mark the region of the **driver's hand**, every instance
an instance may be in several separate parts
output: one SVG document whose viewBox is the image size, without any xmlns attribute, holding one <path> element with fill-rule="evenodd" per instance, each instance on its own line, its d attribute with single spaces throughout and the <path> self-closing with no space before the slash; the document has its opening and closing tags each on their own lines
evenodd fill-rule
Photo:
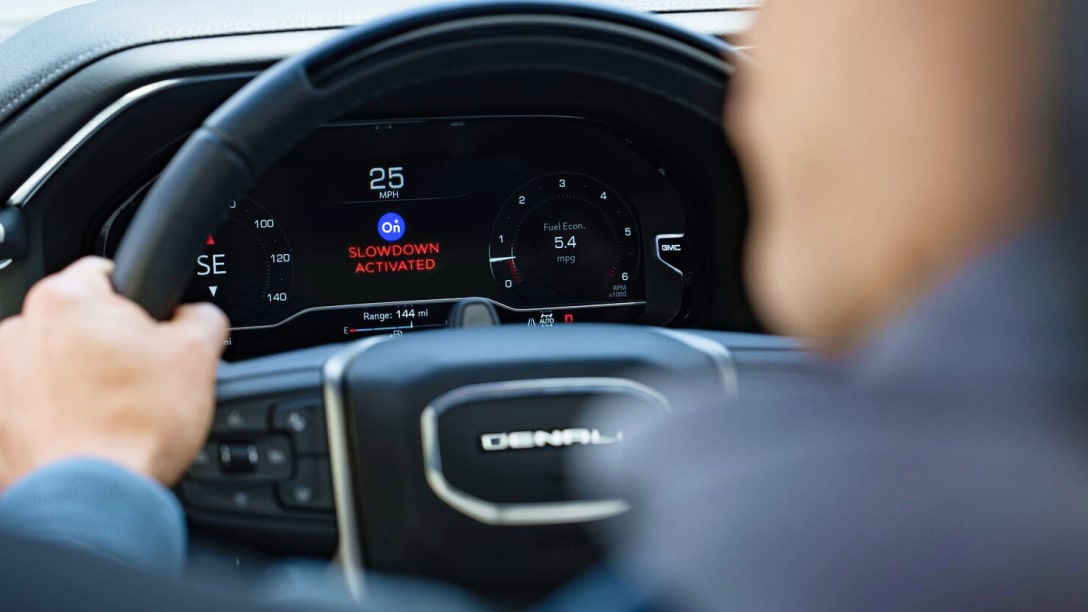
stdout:
<svg viewBox="0 0 1088 612">
<path fill-rule="evenodd" d="M 106 460 L 170 486 L 180 478 L 206 439 L 213 413 L 216 366 L 229 330 L 225 315 L 211 304 L 179 306 L 172 321 L 158 323 L 134 303 L 115 293 L 108 278 L 114 264 L 102 258 L 84 258 L 61 272 L 40 281 L 28 293 L 22 314 L 0 322 L 0 491 L 36 469 L 56 460 L 74 457 L 88 457 Z"/>
</svg>

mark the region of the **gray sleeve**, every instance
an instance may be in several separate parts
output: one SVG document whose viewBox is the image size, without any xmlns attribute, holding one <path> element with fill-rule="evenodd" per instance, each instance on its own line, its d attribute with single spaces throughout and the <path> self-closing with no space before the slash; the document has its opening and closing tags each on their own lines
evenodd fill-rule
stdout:
<svg viewBox="0 0 1088 612">
<path fill-rule="evenodd" d="M 907 392 L 883 397 L 796 398 L 793 402 L 721 407 L 684 415 L 631 439 L 617 477 L 627 483 L 634 509 L 616 540 L 616 563 L 635 581 L 681 608 L 699 610 L 749 610 L 1086 609 L 1088 599 L 1088 455 L 1083 451 L 1084 412 L 1081 406 L 1042 406 L 1038 399 L 1009 393 L 968 404 L 960 398 Z"/>
<path fill-rule="evenodd" d="M 0 530 L 28 537 L 48 540 L 89 550 L 128 565 L 159 573 L 180 574 L 185 561 L 186 530 L 183 511 L 173 494 L 158 483 L 105 461 L 83 458 L 57 462 L 36 471 L 11 486 L 0 498 Z"/>
</svg>

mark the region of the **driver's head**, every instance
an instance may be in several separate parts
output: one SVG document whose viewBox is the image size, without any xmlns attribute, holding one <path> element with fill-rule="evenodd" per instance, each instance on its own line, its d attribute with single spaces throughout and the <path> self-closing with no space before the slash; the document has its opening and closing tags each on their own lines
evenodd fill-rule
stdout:
<svg viewBox="0 0 1088 612">
<path fill-rule="evenodd" d="M 1058 18 L 1050 0 L 768 0 L 749 40 L 759 67 L 742 72 L 728 109 L 731 127 L 750 181 L 753 223 L 748 246 L 748 278 L 759 312 L 775 330 L 809 338 L 817 348 L 830 352 L 847 351 L 894 318 L 965 263 L 1017 229 L 1048 200 L 1045 177 L 1049 139 L 1046 120 L 1051 43 Z"/>
</svg>

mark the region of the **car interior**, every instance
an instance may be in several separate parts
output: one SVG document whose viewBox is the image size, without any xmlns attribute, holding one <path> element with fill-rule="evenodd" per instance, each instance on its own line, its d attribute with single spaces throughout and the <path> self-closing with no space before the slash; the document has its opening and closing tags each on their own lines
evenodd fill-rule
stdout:
<svg viewBox="0 0 1088 612">
<path fill-rule="evenodd" d="M 568 465 L 623 441 L 623 423 L 685 409 L 685 397 L 711 398 L 725 409 L 737 396 L 816 372 L 797 340 L 767 334 L 745 295 L 742 250 L 748 212 L 743 172 L 722 129 L 723 102 L 736 66 L 755 61 L 742 42 L 759 0 L 617 0 L 609 3 L 225 0 L 104 0 L 50 14 L 0 41 L 0 87 L 0 316 L 17 314 L 32 284 L 87 254 L 115 259 L 114 286 L 157 318 L 167 317 L 179 302 L 211 301 L 226 312 L 232 325 L 218 373 L 217 409 L 209 441 L 175 491 L 187 514 L 193 563 L 253 574 L 283 559 L 305 558 L 336 565 L 356 593 L 365 572 L 401 573 L 457 584 L 487 595 L 531 599 L 591 566 L 605 553 L 594 533 L 623 518 L 631 505 L 604 482 L 574 481 Z"/>
</svg>

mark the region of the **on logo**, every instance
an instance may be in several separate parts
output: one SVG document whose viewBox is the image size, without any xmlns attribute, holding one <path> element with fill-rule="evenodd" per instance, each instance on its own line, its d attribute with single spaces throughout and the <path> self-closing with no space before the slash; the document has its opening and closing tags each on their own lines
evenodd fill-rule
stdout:
<svg viewBox="0 0 1088 612">
<path fill-rule="evenodd" d="M 377 227 L 379 235 L 385 240 L 391 242 L 399 240 L 403 235 L 406 228 L 405 220 L 397 213 L 390 212 L 385 214 L 379 219 Z"/>
</svg>

